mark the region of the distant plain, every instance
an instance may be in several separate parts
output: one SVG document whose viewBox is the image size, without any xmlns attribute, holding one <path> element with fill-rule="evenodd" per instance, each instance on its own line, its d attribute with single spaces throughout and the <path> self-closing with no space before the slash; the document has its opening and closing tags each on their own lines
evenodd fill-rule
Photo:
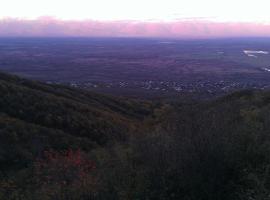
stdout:
<svg viewBox="0 0 270 200">
<path fill-rule="evenodd" d="M 155 93 L 167 95 L 186 93 L 208 93 L 212 95 L 222 94 L 232 90 L 251 88 L 267 89 L 270 85 L 270 38 L 252 38 L 197 40 L 157 39 L 129 38 L 0 38 L 0 70 L 33 79 L 51 83 L 67 84 L 75 87 L 128 96 L 134 94 L 143 96 L 147 93 Z"/>
</svg>

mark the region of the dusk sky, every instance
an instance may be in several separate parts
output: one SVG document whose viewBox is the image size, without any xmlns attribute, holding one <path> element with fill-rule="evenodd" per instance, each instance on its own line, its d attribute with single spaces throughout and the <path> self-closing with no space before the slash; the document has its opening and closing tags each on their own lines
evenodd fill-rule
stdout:
<svg viewBox="0 0 270 200">
<path fill-rule="evenodd" d="M 248 36 L 270 36 L 270 23 L 269 0 L 200 0 L 169 0 L 165 1 L 149 0 L 47 0 L 0 0 L 0 36 L 111 36 L 144 37 L 191 37 L 189 38 Z"/>
</svg>

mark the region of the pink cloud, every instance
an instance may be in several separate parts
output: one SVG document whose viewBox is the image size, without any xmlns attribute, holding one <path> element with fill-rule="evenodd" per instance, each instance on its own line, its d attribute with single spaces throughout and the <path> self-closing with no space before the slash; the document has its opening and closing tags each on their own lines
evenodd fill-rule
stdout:
<svg viewBox="0 0 270 200">
<path fill-rule="evenodd" d="M 84 21 L 67 21 L 59 20 L 49 17 L 43 17 L 35 20 L 5 19 L 0 20 L 0 36 L 22 36 L 29 37 L 33 36 L 42 37 L 53 37 L 57 36 L 62 37 L 68 36 L 85 37 L 163 37 L 186 38 L 202 38 L 225 37 L 235 37 L 264 36 L 262 37 L 270 36 L 270 24 L 242 23 L 221 23 L 204 20 L 185 20 L 173 22 L 148 22 L 126 21 L 90 21 L 92 20 Z"/>
</svg>

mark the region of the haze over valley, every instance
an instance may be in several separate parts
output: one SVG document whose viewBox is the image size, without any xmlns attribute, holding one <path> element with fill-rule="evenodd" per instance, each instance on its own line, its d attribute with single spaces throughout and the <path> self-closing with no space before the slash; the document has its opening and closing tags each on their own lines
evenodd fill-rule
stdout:
<svg viewBox="0 0 270 200">
<path fill-rule="evenodd" d="M 199 94 L 203 96 L 216 96 L 237 90 L 246 89 L 268 89 L 270 85 L 270 57 L 268 53 L 270 49 L 270 41 L 266 38 L 248 38 L 193 40 L 167 39 L 119 38 L 1 38 L 0 42 L 0 70 L 49 83 L 63 84 L 85 89 L 126 96 L 147 97 L 157 96 L 168 97 L 190 94 Z"/>
<path fill-rule="evenodd" d="M 0 2 L 0 187 L 0 200 L 270 200 L 270 23 L 269 0 L 248 1 L 244 0 L 146 0 L 4 0 Z"/>
</svg>

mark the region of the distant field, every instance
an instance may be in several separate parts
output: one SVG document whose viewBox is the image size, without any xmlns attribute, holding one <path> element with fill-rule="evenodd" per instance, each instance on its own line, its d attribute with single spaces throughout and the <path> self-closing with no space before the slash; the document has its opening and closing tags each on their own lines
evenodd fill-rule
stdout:
<svg viewBox="0 0 270 200">
<path fill-rule="evenodd" d="M 163 92 L 174 91 L 174 92 L 189 91 L 193 92 L 203 88 L 207 90 L 214 91 L 213 86 L 220 83 L 224 83 L 219 89 L 235 84 L 242 85 L 238 87 L 248 87 L 247 84 L 252 84 L 259 87 L 268 87 L 270 81 L 270 39 L 235 39 L 185 41 L 169 39 L 157 39 L 87 38 L 0 38 L 0 70 L 9 72 L 30 78 L 55 83 L 61 83 L 70 84 L 77 87 L 106 91 L 112 91 L 118 88 L 124 91 L 136 89 L 151 90 Z M 211 87 L 208 86 L 210 81 Z"/>
</svg>

